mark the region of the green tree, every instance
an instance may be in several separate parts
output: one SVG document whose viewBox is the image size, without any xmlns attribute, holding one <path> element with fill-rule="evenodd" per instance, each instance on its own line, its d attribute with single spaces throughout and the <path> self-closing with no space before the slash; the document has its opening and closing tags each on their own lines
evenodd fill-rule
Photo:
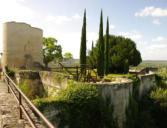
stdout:
<svg viewBox="0 0 167 128">
<path fill-rule="evenodd" d="M 100 21 L 99 32 L 99 36 L 98 47 L 97 62 L 97 72 L 100 77 L 103 77 L 104 75 L 104 47 L 103 32 L 103 18 L 102 9 L 101 11 Z"/>
<path fill-rule="evenodd" d="M 92 68 L 96 68 L 97 66 L 96 67 L 97 63 L 97 54 L 96 56 L 97 52 L 97 48 L 95 46 L 94 48 L 94 43 L 92 40 L 92 48 L 91 49 L 88 53 L 88 58 L 87 56 L 88 61 L 87 59 L 87 64 L 91 66 Z"/>
<path fill-rule="evenodd" d="M 127 70 L 126 69 L 126 73 L 127 71 L 130 65 L 135 66 L 137 66 L 142 60 L 140 52 L 137 50 L 135 42 L 128 38 L 122 37 L 123 36 L 118 36 L 110 35 L 109 38 L 109 44 L 108 48 L 109 52 L 108 55 L 109 53 L 108 61 L 109 73 L 125 73 L 125 63 L 127 59 L 128 61 L 127 66 L 128 66 Z M 96 45 L 89 53 L 91 53 L 93 52 L 93 56 L 90 54 L 88 55 L 89 60 L 93 60 L 91 64 L 92 65 L 93 65 L 95 69 L 98 65 L 97 61 L 98 63 L 99 46 L 99 39 L 96 44 Z M 105 47 L 106 45 L 106 34 L 103 38 L 105 39 Z"/>
<path fill-rule="evenodd" d="M 57 44 L 57 40 L 54 38 L 50 37 L 46 38 L 44 36 L 43 41 L 43 61 L 45 65 L 45 67 L 48 67 L 48 63 L 54 60 L 55 59 L 62 59 L 62 50 L 61 45 L 59 45 Z"/>
<path fill-rule="evenodd" d="M 73 59 L 73 55 L 69 52 L 66 52 L 64 55 L 64 59 L 67 60 Z"/>
<path fill-rule="evenodd" d="M 86 10 L 85 8 L 83 21 L 82 32 L 81 37 L 80 52 L 80 58 L 81 72 L 84 73 L 83 71 L 84 71 L 86 64 Z"/>
<path fill-rule="evenodd" d="M 104 71 L 106 75 L 109 73 L 109 21 L 107 16 L 107 23 L 106 30 L 106 34 L 105 47 L 105 62 L 104 60 L 105 64 L 105 70 Z"/>
<path fill-rule="evenodd" d="M 91 47 L 92 53 L 91 53 L 93 57 L 93 53 L 94 43 L 92 40 L 92 49 Z"/>
<path fill-rule="evenodd" d="M 127 59 L 126 59 L 124 63 L 124 73 L 128 73 L 129 71 L 129 63 Z"/>
</svg>

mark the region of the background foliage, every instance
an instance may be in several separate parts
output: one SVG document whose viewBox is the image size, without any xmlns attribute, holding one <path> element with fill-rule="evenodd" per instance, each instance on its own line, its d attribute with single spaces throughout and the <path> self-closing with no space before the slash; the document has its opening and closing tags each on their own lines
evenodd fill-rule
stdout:
<svg viewBox="0 0 167 128">
<path fill-rule="evenodd" d="M 56 59 L 57 60 L 61 60 L 62 58 L 62 50 L 61 45 L 59 45 L 57 44 L 57 40 L 54 38 L 50 37 L 46 38 L 44 36 L 43 41 L 43 61 L 45 65 L 45 67 L 48 67 L 48 63 Z"/>
<path fill-rule="evenodd" d="M 136 46 L 135 42 L 128 38 L 122 37 L 123 36 L 118 36 L 110 35 L 109 40 L 109 72 L 112 73 L 127 73 L 129 66 L 129 65 L 136 66 L 142 61 L 140 53 L 136 48 Z M 89 52 L 88 60 L 88 64 L 94 67 L 95 69 L 97 66 L 97 62 L 98 46 L 98 42 L 95 47 L 90 51 Z M 104 36 L 104 40 L 106 40 L 106 36 Z"/>
</svg>

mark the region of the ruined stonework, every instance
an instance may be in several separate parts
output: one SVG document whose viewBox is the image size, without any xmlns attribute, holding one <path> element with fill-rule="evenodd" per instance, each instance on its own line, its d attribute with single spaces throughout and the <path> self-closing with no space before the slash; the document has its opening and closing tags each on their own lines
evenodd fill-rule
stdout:
<svg viewBox="0 0 167 128">
<path fill-rule="evenodd" d="M 43 31 L 40 29 L 32 27 L 29 25 L 25 23 L 9 22 L 7 22 L 3 24 L 3 46 L 2 61 L 2 65 L 3 69 L 7 64 L 9 68 L 26 69 L 40 69 L 42 66 L 42 43 Z"/>
<path fill-rule="evenodd" d="M 147 74 L 143 75 L 140 75 L 138 76 L 140 80 L 139 93 L 139 97 L 141 97 L 149 91 L 150 89 L 151 88 L 155 86 L 156 86 L 156 81 L 155 74 Z"/>
<path fill-rule="evenodd" d="M 113 106 L 114 112 L 113 114 L 115 118 L 116 118 L 118 122 L 119 128 L 121 128 L 123 127 L 123 123 L 126 119 L 126 115 L 125 113 L 127 106 L 128 108 L 130 94 L 132 93 L 133 89 L 133 84 L 131 80 L 130 80 L 126 82 L 122 82 L 120 83 L 118 82 L 114 83 L 110 83 L 96 84 L 99 91 L 105 101 L 105 103 L 111 105 L 109 106 Z"/>
<path fill-rule="evenodd" d="M 133 85 L 133 81 L 129 79 L 123 78 L 116 78 L 118 79 L 114 82 L 106 82 L 92 83 L 92 85 L 95 85 L 104 99 L 105 103 L 113 107 L 113 115 L 118 122 L 119 128 L 123 128 L 123 124 L 126 120 L 126 109 L 128 108 L 130 96 L 133 92 L 133 87 L 137 85 Z M 68 78 L 61 73 L 56 72 L 42 71 L 32 72 L 30 73 L 29 71 L 25 72 L 20 70 L 20 76 L 16 75 L 16 79 L 17 81 L 21 78 L 20 80 L 27 79 L 36 74 L 39 77 L 37 77 L 42 84 L 40 85 L 43 86 L 46 90 L 47 88 L 48 95 L 53 96 L 61 89 L 66 87 L 68 82 Z M 146 92 L 151 88 L 156 85 L 156 83 L 155 74 L 146 74 L 144 75 L 140 75 L 139 78 L 140 82 L 139 80 L 138 90 L 139 96 L 143 95 Z M 54 108 L 51 104 L 50 106 L 46 106 L 46 108 L 44 108 L 43 114 L 55 125 L 56 123 L 55 118 L 56 112 L 57 114 L 56 108 Z M 21 75 L 21 74 L 25 74 L 23 75 Z M 35 87 L 35 85 L 32 86 Z M 31 78 L 30 81 L 32 80 Z"/>
</svg>

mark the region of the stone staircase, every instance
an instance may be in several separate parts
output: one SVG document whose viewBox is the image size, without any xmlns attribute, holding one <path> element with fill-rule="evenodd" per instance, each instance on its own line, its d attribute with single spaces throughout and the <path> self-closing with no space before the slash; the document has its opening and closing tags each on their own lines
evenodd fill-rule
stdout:
<svg viewBox="0 0 167 128">
<path fill-rule="evenodd" d="M 23 119 L 19 119 L 19 107 L 13 95 L 11 94 L 13 93 L 8 93 L 7 90 L 7 86 L 4 82 L 0 81 L 0 128 L 31 128 L 31 127 L 28 123 L 28 122 L 23 115 Z M 37 122 L 37 127 L 39 128 L 43 128 L 43 126 L 39 124 L 41 123 L 38 121 L 37 121 L 36 117 L 34 115 L 31 110 L 28 110 L 28 111 L 35 122 Z M 28 108 L 27 106 L 26 109 Z"/>
</svg>

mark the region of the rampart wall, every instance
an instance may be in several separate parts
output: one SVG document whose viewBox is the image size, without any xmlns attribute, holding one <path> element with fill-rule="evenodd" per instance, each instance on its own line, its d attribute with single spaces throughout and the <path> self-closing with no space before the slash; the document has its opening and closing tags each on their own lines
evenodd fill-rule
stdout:
<svg viewBox="0 0 167 128">
<path fill-rule="evenodd" d="M 2 65 L 3 69 L 6 65 L 11 69 L 15 68 L 22 69 L 40 69 L 42 64 L 42 42 L 43 32 L 41 29 L 32 27 L 30 25 L 23 23 L 11 22 L 7 22 L 3 24 L 3 46 L 2 61 Z"/>
<path fill-rule="evenodd" d="M 92 85 L 95 85 L 97 87 L 100 93 L 105 101 L 105 103 L 111 105 L 109 106 L 113 106 L 114 113 L 114 117 L 118 120 L 119 127 L 121 128 L 123 127 L 123 123 L 126 119 L 126 108 L 127 108 L 129 104 L 129 100 L 130 96 L 133 92 L 133 86 L 134 88 L 133 81 L 131 80 L 129 80 L 125 82 L 105 83 L 97 83 Z M 68 82 L 68 78 L 66 78 L 63 74 L 55 72 L 41 71 L 40 72 L 36 72 L 38 77 L 39 81 L 41 81 L 42 84 L 39 86 L 44 86 L 45 90 L 47 87 L 48 95 L 53 94 L 51 95 L 55 95 L 57 91 L 58 91 L 62 88 L 66 88 Z M 139 90 L 139 92 L 138 92 L 140 96 L 142 95 L 152 87 L 156 85 L 156 83 L 155 74 L 146 74 L 148 75 L 143 75 L 139 76 L 140 82 L 138 86 Z M 55 117 L 54 116 L 54 115 L 48 113 L 52 113 L 53 110 L 46 108 L 46 111 L 47 113 L 44 113 L 47 117 L 53 121 L 51 116 Z M 24 76 L 29 77 L 25 75 L 21 75 L 22 73 L 19 74 L 23 77 L 21 78 L 24 79 Z M 27 73 L 27 75 L 30 75 L 32 73 Z M 31 87 L 36 87 L 35 85 Z M 54 91 L 55 93 L 52 92 Z M 49 117 L 47 116 L 50 115 Z"/>
</svg>

